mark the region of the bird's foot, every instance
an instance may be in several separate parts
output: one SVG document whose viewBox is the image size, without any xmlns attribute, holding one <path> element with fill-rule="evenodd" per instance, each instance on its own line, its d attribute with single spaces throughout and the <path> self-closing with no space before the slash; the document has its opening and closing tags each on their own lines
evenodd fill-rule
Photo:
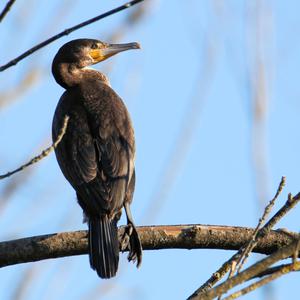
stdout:
<svg viewBox="0 0 300 300">
<path fill-rule="evenodd" d="M 132 231 L 131 228 L 130 228 L 127 226 L 129 225 L 125 226 L 123 235 L 121 236 L 120 243 L 120 250 L 123 252 L 129 249 L 130 247 L 130 236 Z"/>
<path fill-rule="evenodd" d="M 141 264 L 142 260 L 142 248 L 140 240 L 137 231 L 135 227 L 132 223 L 128 223 L 126 227 L 125 228 L 124 233 L 121 239 L 121 251 L 125 251 L 127 248 L 129 251 L 128 257 L 128 261 L 130 261 L 137 262 L 137 266 L 138 268 Z"/>
</svg>

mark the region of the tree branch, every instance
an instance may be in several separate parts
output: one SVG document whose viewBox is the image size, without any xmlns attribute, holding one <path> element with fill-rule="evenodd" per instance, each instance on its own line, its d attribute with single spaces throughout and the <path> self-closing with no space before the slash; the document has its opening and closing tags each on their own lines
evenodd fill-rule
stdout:
<svg viewBox="0 0 300 300">
<path fill-rule="evenodd" d="M 237 275 L 229 279 L 212 289 L 203 294 L 199 294 L 192 299 L 210 300 L 216 297 L 220 296 L 236 286 L 243 283 L 251 278 L 267 269 L 271 265 L 275 263 L 280 260 L 290 257 L 294 254 L 298 247 L 299 240 L 295 240 L 292 243 L 284 247 L 282 247 L 277 251 L 271 255 L 265 258 L 246 269 Z M 269 277 L 271 281 L 275 279 L 280 275 L 282 275 L 292 270 L 290 267 L 283 267 L 281 271 L 276 272 Z M 268 282 L 268 279 L 263 279 L 261 282 L 262 285 Z M 249 292 L 255 287 L 251 286 Z M 295 265 L 299 266 L 296 262 Z"/>
<path fill-rule="evenodd" d="M 33 158 L 28 162 L 22 165 L 16 169 L 12 171 L 7 172 L 6 174 L 0 175 L 0 180 L 1 180 L 10 176 L 25 169 L 26 168 L 38 162 L 50 154 L 58 145 L 62 139 L 66 131 L 69 119 L 69 116 L 66 115 L 64 118 L 62 128 L 61 128 L 56 140 L 57 141 L 54 141 L 52 145 L 44 150 L 37 156 L 36 156 Z"/>
<path fill-rule="evenodd" d="M 141 239 L 144 250 L 173 249 L 213 249 L 236 250 L 246 243 L 252 236 L 254 229 L 243 227 L 222 226 L 208 225 L 171 225 L 169 226 L 146 226 L 138 227 L 138 231 Z M 0 267 L 52 258 L 56 258 L 84 254 L 88 253 L 87 231 L 78 231 L 74 232 L 57 233 L 32 237 L 9 241 L 0 242 Z M 253 251 L 258 253 L 269 254 L 283 247 L 292 243 L 298 237 L 298 233 L 286 233 L 283 231 L 271 231 L 268 235 L 261 239 L 255 247 Z M 119 228 L 119 238 L 124 234 L 124 227 Z"/>
<path fill-rule="evenodd" d="M 17 57 L 4 65 L 0 66 L 0 72 L 4 71 L 5 70 L 12 66 L 17 64 L 17 63 L 33 53 L 49 44 L 63 36 L 70 34 L 72 32 L 81 28 L 111 15 L 128 8 L 140 2 L 145 1 L 143 0 L 134 0 L 129 2 L 128 2 L 116 8 L 97 16 L 81 23 L 67 29 L 38 44 Z"/>
<path fill-rule="evenodd" d="M 277 267 L 277 271 L 272 273 L 271 275 L 260 280 L 238 291 L 223 299 L 224 300 L 231 300 L 235 299 L 252 291 L 259 288 L 264 285 L 273 281 L 281 276 L 285 275 L 288 273 L 300 270 L 300 262 L 296 261 L 295 263 L 283 265 L 279 267 Z"/>
<path fill-rule="evenodd" d="M 6 15 L 9 11 L 13 4 L 14 4 L 15 0 L 9 0 L 3 10 L 0 15 L 0 22 L 2 22 L 2 21 Z"/>
<path fill-rule="evenodd" d="M 232 275 L 236 272 L 235 271 L 237 267 L 237 272 L 238 274 L 241 270 L 246 261 L 255 245 L 259 239 L 261 235 L 266 235 L 273 227 L 276 223 L 272 222 L 271 224 L 270 220 L 265 226 L 262 226 L 270 212 L 276 201 L 282 191 L 285 184 L 286 179 L 283 175 L 275 195 L 265 208 L 262 217 L 260 218 L 258 223 L 256 227 L 252 238 L 242 251 L 241 255 L 238 259 L 236 264 L 235 265 L 232 269 L 231 273 Z M 287 201 L 284 205 L 282 209 L 286 206 L 290 207 L 291 209 L 290 202 L 290 196 Z M 284 217 L 284 214 L 282 214 L 282 215 L 279 219 L 275 218 L 278 222 L 283 215 Z M 286 212 L 290 211 L 288 209 Z"/>
<path fill-rule="evenodd" d="M 253 239 L 253 236 L 241 247 L 237 253 L 235 254 L 220 267 L 217 271 L 213 273 L 211 277 L 203 284 L 188 298 L 189 300 L 194 299 L 198 296 L 201 297 L 201 295 L 209 290 L 219 281 L 225 276 L 228 271 L 232 270 L 232 265 L 238 261 L 244 250 L 244 246 L 249 244 L 249 242 Z M 288 198 L 285 203 L 269 221 L 261 228 L 257 234 L 255 241 L 249 250 L 253 251 L 252 250 L 254 246 L 263 238 L 268 235 L 271 230 L 279 220 L 291 210 L 300 200 L 300 193 L 293 197 L 290 193 L 288 196 Z M 281 190 L 283 186 L 284 180 L 282 180 L 280 184 L 277 192 L 274 199 L 276 199 L 277 195 Z M 253 231 L 253 235 L 255 234 L 256 231 Z M 266 209 L 268 209 L 268 205 Z M 285 233 L 288 234 L 288 232 Z"/>
</svg>

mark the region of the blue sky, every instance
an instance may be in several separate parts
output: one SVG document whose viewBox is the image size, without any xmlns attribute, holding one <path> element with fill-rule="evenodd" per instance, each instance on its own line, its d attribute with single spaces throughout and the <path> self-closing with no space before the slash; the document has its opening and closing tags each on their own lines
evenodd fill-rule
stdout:
<svg viewBox="0 0 300 300">
<path fill-rule="evenodd" d="M 282 175 L 287 176 L 287 185 L 273 212 L 284 203 L 288 192 L 296 193 L 300 191 L 298 168 L 300 161 L 299 152 L 300 140 L 299 136 L 300 90 L 298 80 L 299 60 L 299 2 L 267 1 L 147 1 L 145 13 L 131 28 L 124 28 L 124 19 L 134 8 L 105 19 L 64 37 L 0 74 L 0 172 L 3 173 L 18 166 L 50 144 L 51 123 L 54 110 L 63 90 L 51 76 L 51 62 L 58 48 L 69 40 L 82 37 L 95 38 L 109 42 L 111 34 L 120 29 L 125 30 L 118 42 L 140 41 L 143 50 L 124 53 L 94 67 L 107 73 L 113 87 L 126 103 L 134 123 L 137 147 L 137 183 L 132 209 L 137 225 L 164 224 L 207 224 L 255 226 L 262 211 L 262 205 L 272 198 Z M 160 251 L 144 251 L 143 266 L 138 270 L 126 261 L 126 255 L 122 255 L 118 277 L 109 281 L 101 281 L 90 268 L 87 255 L 14 266 L 0 269 L 0 299 L 182 299 L 188 296 L 208 278 L 234 252 L 214 250 L 164 250 Z M 12 239 L 61 231 L 85 229 L 86 225 L 82 223 L 82 214 L 72 189 L 63 177 L 53 154 L 36 165 L 8 180 L 0 182 L 0 195 L 1 207 L 0 230 L 1 240 Z M 1 65 L 44 39 L 77 23 L 113 8 L 111 1 L 71 1 L 53 1 L 45 3 L 37 0 L 23 1 L 19 0 L 0 25 Z M 293 297 L 297 291 L 297 274 L 291 274 L 276 281 L 273 286 L 274 299 Z M 2 105 L 6 91 L 15 91 L 26 74 L 36 75 L 34 82 L 17 97 L 9 93 L 10 105 Z M 276 226 L 299 232 L 299 208 L 295 208 Z M 262 104 L 260 128 L 254 117 L 254 96 L 257 85 Z M 263 291 L 256 291 L 243 299 L 263 299 Z M 7 184 L 16 182 L 16 189 L 6 198 Z M 21 292 L 18 297 L 16 284 Z"/>
</svg>

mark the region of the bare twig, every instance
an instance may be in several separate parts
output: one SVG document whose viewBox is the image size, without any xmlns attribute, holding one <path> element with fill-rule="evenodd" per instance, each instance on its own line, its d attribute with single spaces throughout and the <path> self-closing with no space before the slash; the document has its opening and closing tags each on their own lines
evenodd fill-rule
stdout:
<svg viewBox="0 0 300 300">
<path fill-rule="evenodd" d="M 14 4 L 15 0 L 9 0 L 3 10 L 0 15 L 0 22 L 2 22 L 2 21 L 12 6 Z"/>
<path fill-rule="evenodd" d="M 235 255 L 234 255 L 220 267 L 217 271 L 213 273 L 211 277 L 192 294 L 188 299 L 194 299 L 199 295 L 201 295 L 209 290 L 219 281 L 225 276 L 228 271 L 230 271 L 234 263 L 236 263 L 244 249 L 244 244 Z M 300 201 L 300 192 L 293 198 L 289 193 L 288 199 L 281 209 L 266 223 L 264 227 L 259 230 L 258 235 L 258 239 L 259 241 L 267 235 L 271 230 L 276 223 L 291 209 Z"/>
<path fill-rule="evenodd" d="M 223 264 L 217 271 L 212 274 L 210 278 L 195 291 L 194 290 L 193 294 L 188 297 L 188 300 L 195 299 L 195 297 L 198 297 L 198 295 L 201 295 L 209 290 L 219 281 L 231 270 L 232 266 L 233 263 L 237 260 L 240 255 L 240 251 L 238 251 L 238 252 L 225 262 Z"/>
<path fill-rule="evenodd" d="M 223 299 L 224 300 L 230 300 L 235 299 L 252 291 L 264 285 L 265 285 L 281 276 L 294 271 L 299 271 L 300 269 L 300 262 L 296 262 L 294 263 L 282 266 L 275 272 L 269 276 L 258 281 L 238 291 Z"/>
<path fill-rule="evenodd" d="M 44 150 L 37 156 L 31 159 L 30 161 L 16 169 L 12 171 L 5 173 L 7 174 L 0 175 L 0 180 L 1 180 L 10 176 L 14 174 L 23 170 L 29 166 L 36 163 L 42 159 L 50 154 L 50 152 L 54 150 L 58 145 L 62 139 L 66 131 L 69 119 L 69 116 L 66 115 L 64 118 L 63 125 L 57 137 L 56 141 L 49 147 Z"/>
<path fill-rule="evenodd" d="M 237 272 L 240 272 L 241 269 L 245 263 L 251 252 L 257 242 L 259 234 L 259 230 L 262 225 L 265 221 L 275 203 L 276 200 L 282 191 L 285 184 L 286 178 L 282 177 L 279 185 L 275 195 L 273 198 L 266 207 L 264 211 L 263 216 L 260 218 L 252 238 L 244 249 L 240 257 L 237 262 L 236 267 L 237 265 Z M 234 271 L 234 267 L 232 272 L 234 275 L 235 269 Z"/>
<path fill-rule="evenodd" d="M 208 225 L 171 225 L 167 226 L 150 226 L 138 227 L 138 231 L 141 239 L 144 250 L 173 249 L 217 249 L 234 250 L 238 249 L 250 239 L 254 230 L 249 228 L 241 227 L 220 226 Z M 45 259 L 84 254 L 88 253 L 87 231 L 77 231 L 71 232 L 44 235 L 3 242 L 0 243 L 0 267 Z M 295 240 L 298 234 L 294 233 L 288 235 L 280 231 L 273 231 L 260 241 L 254 249 L 254 252 L 265 254 L 269 254 L 290 244 Z M 122 237 L 124 228 L 119 228 L 119 236 Z M 256 274 L 261 273 L 260 269 Z"/>
<path fill-rule="evenodd" d="M 300 193 L 296 194 L 298 195 L 292 196 L 289 192 L 288 199 L 282 208 L 270 219 L 262 229 L 259 234 L 263 236 L 265 234 L 272 228 L 273 228 L 278 221 L 285 215 L 299 202 L 300 198 Z"/>
<path fill-rule="evenodd" d="M 1 72 L 12 66 L 17 64 L 17 63 L 33 53 L 49 44 L 63 36 L 67 35 L 74 31 L 104 18 L 114 14 L 130 7 L 140 2 L 145 1 L 143 0 L 132 0 L 134 1 L 127 2 L 127 3 L 109 11 L 95 17 L 76 25 L 65 30 L 46 40 L 40 43 L 33 47 L 14 59 L 5 64 L 0 67 L 0 72 Z"/>
<path fill-rule="evenodd" d="M 195 296 L 193 299 L 210 300 L 221 295 L 225 293 L 230 289 L 252 278 L 257 274 L 261 273 L 263 271 L 269 266 L 281 260 L 289 257 L 293 255 L 298 243 L 298 239 L 290 244 L 280 249 L 271 255 L 255 264 L 251 266 L 242 272 L 235 276 L 229 279 L 212 289 L 203 294 Z M 277 272 L 269 276 L 276 276 Z"/>
<path fill-rule="evenodd" d="M 273 267 L 271 267 L 255 275 L 254 277 L 250 278 L 251 279 L 259 278 L 274 274 L 275 273 L 281 269 L 285 267 L 289 267 L 293 265 L 295 263 L 293 262 L 294 263 L 283 264 Z"/>
</svg>

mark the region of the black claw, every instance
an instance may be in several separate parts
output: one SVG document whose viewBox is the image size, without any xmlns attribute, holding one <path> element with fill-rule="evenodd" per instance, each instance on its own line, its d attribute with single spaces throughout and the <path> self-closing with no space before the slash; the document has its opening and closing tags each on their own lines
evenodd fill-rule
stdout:
<svg viewBox="0 0 300 300">
<path fill-rule="evenodd" d="M 121 251 L 124 251 L 129 250 L 129 253 L 127 257 L 128 261 L 132 261 L 132 262 L 137 264 L 137 268 L 141 265 L 142 257 L 142 249 L 140 240 L 137 231 L 135 227 L 132 223 L 129 222 L 127 226 L 125 228 L 123 236 L 121 238 L 120 247 Z"/>
<path fill-rule="evenodd" d="M 125 202 L 124 206 L 127 218 L 127 225 L 125 231 L 127 235 L 128 233 L 129 239 L 129 243 L 128 247 L 129 249 L 128 260 L 130 261 L 137 262 L 137 266 L 138 268 L 141 264 L 142 258 L 142 246 L 140 241 L 139 236 L 133 222 L 133 220 L 130 209 L 130 204 L 129 202 Z"/>
<path fill-rule="evenodd" d="M 124 231 L 122 238 L 121 236 L 120 246 L 120 250 L 123 252 L 130 248 L 130 234 L 129 236 L 127 226 Z"/>
</svg>

